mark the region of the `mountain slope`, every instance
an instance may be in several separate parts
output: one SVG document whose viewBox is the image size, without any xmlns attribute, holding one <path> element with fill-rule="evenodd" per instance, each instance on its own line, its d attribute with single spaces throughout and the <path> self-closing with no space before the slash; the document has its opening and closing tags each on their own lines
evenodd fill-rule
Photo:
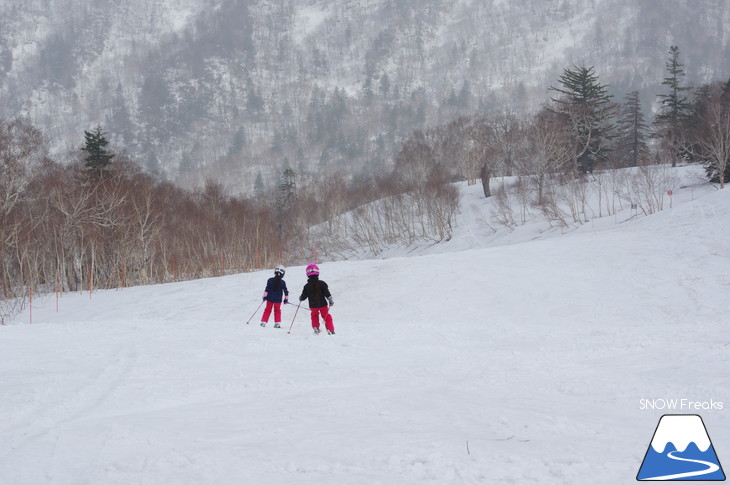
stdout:
<svg viewBox="0 0 730 485">
<path fill-rule="evenodd" d="M 626 483 L 633 481 L 662 410 L 640 410 L 640 398 L 687 398 L 693 401 L 723 401 L 728 386 L 727 349 L 730 199 L 727 190 L 702 195 L 688 187 L 678 190 L 673 208 L 636 221 L 535 240 L 512 240 L 513 244 L 403 258 L 321 263 L 322 277 L 333 291 L 336 336 L 312 336 L 306 310 L 284 307 L 283 330 L 260 327 L 254 314 L 270 271 L 147 287 L 63 296 L 57 313 L 53 297 L 35 302 L 32 326 L 21 316 L 15 324 L 0 328 L 1 377 L 0 476 L 13 483 L 33 484 L 108 483 L 407 483 Z M 730 442 L 730 429 L 718 411 L 701 411 L 721 458 Z M 289 267 L 286 278 L 294 299 L 305 280 L 302 266 Z"/>
<path fill-rule="evenodd" d="M 449 121 L 461 115 L 505 107 L 519 111 L 535 110 L 548 98 L 548 90 L 563 69 L 577 63 L 591 64 L 620 101 L 625 93 L 639 89 L 647 111 L 660 91 L 669 44 L 679 44 L 690 85 L 726 79 L 730 70 L 726 25 L 730 25 L 730 5 L 718 0 L 649 2 L 633 0 L 587 1 L 406 1 L 372 0 L 285 2 L 266 0 L 187 0 L 183 2 L 70 2 L 66 0 L 38 0 L 0 5 L 0 73 L 1 117 L 27 116 L 45 131 L 52 143 L 55 156 L 65 159 L 83 142 L 82 132 L 102 123 L 120 150 L 128 152 L 150 169 L 182 183 L 196 185 L 205 177 L 218 177 L 236 192 L 251 192 L 258 171 L 269 186 L 277 183 L 280 166 L 287 164 L 301 171 L 342 170 L 350 174 L 370 173 L 389 163 L 400 140 L 414 129 Z"/>
</svg>

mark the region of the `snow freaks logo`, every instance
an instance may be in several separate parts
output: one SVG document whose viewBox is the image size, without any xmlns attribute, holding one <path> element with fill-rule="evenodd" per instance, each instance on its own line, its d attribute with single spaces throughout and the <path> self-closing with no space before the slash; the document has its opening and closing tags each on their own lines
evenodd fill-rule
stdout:
<svg viewBox="0 0 730 485">
<path fill-rule="evenodd" d="M 718 459 L 703 422 L 699 415 L 664 415 L 660 419 L 636 478 L 639 481 L 667 481 L 671 480 L 724 481 L 726 477 Z"/>
<path fill-rule="evenodd" d="M 642 398 L 640 401 L 640 410 L 661 410 L 686 412 L 689 411 L 714 410 L 723 410 L 724 406 L 724 402 L 711 400 L 709 401 L 692 401 L 688 399 L 652 399 Z"/>
</svg>

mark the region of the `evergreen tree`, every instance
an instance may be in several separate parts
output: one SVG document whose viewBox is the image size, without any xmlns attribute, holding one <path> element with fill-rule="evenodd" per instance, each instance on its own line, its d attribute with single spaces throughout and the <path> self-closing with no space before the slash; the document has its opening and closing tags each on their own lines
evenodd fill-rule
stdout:
<svg viewBox="0 0 730 485">
<path fill-rule="evenodd" d="M 457 103 L 460 108 L 468 108 L 471 102 L 471 89 L 468 80 L 465 80 L 459 93 L 458 98 L 458 103 Z"/>
<path fill-rule="evenodd" d="M 687 118 L 689 115 L 691 104 L 687 96 L 683 94 L 691 90 L 691 88 L 682 85 L 682 80 L 684 76 L 683 66 L 679 60 L 679 50 L 678 46 L 671 46 L 669 58 L 666 63 L 667 77 L 665 77 L 661 84 L 668 87 L 670 93 L 657 95 L 661 102 L 661 111 L 657 116 L 657 121 L 673 124 L 679 123 Z"/>
<path fill-rule="evenodd" d="M 239 128 L 234 135 L 231 145 L 228 150 L 228 156 L 232 156 L 237 154 L 242 151 L 246 144 L 246 136 L 243 128 Z"/>
<path fill-rule="evenodd" d="M 363 93 L 363 98 L 366 106 L 369 106 L 372 102 L 374 95 L 372 83 L 372 77 L 368 76 L 363 85 L 362 91 Z"/>
<path fill-rule="evenodd" d="M 288 158 L 284 162 L 286 168 L 283 170 L 275 205 L 279 235 L 284 239 L 289 231 L 294 225 L 294 217 L 288 212 L 292 205 L 295 195 L 295 190 L 296 186 L 295 181 L 296 175 L 293 169 L 288 166 Z"/>
<path fill-rule="evenodd" d="M 264 190 L 264 185 L 262 175 L 260 171 L 257 174 L 254 185 L 254 196 L 258 198 L 259 197 L 263 194 Z"/>
<path fill-rule="evenodd" d="M 445 104 L 451 107 L 456 107 L 458 104 L 458 98 L 455 90 L 452 86 L 449 96 L 445 99 Z"/>
<path fill-rule="evenodd" d="M 283 170 L 281 180 L 278 189 L 278 193 L 276 203 L 277 215 L 283 216 L 286 210 L 290 208 L 293 199 L 296 186 L 295 180 L 296 176 L 295 171 L 288 166 L 288 160 L 285 160 L 286 168 Z"/>
<path fill-rule="evenodd" d="M 252 79 L 248 77 L 246 84 L 246 93 L 247 91 L 246 106 L 247 110 L 253 113 L 258 114 L 263 110 L 265 105 L 265 101 L 260 91 L 256 86 Z"/>
<path fill-rule="evenodd" d="M 626 95 L 625 102 L 622 107 L 618 127 L 619 132 L 618 139 L 618 151 L 619 158 L 623 165 L 628 166 L 636 166 L 642 164 L 645 159 L 649 156 L 649 151 L 646 141 L 647 126 L 644 120 L 644 116 L 641 107 L 638 91 L 634 91 Z"/>
<path fill-rule="evenodd" d="M 582 173 L 591 172 L 597 163 L 605 160 L 608 150 L 608 143 L 612 137 L 613 126 L 611 122 L 614 106 L 611 102 L 612 96 L 607 93 L 607 85 L 601 84 L 592 67 L 581 66 L 575 66 L 571 69 L 564 69 L 563 73 L 559 78 L 560 87 L 550 87 L 550 90 L 557 92 L 560 96 L 551 99 L 554 103 L 554 111 L 562 115 L 575 142 L 573 161 L 573 169 Z"/>
<path fill-rule="evenodd" d="M 109 142 L 106 137 L 99 125 L 93 132 L 84 131 L 85 139 L 85 146 L 80 149 L 88 153 L 85 159 L 85 164 L 88 169 L 100 172 L 104 172 L 111 162 L 111 160 L 115 155 L 108 152 L 106 147 Z"/>
<path fill-rule="evenodd" d="M 660 111 L 655 119 L 656 131 L 657 136 L 664 141 L 664 146 L 672 152 L 672 165 L 676 166 L 676 159 L 686 153 L 685 146 L 686 132 L 691 114 L 692 105 L 686 94 L 691 88 L 683 85 L 684 70 L 679 58 L 679 46 L 671 46 L 666 66 L 667 75 L 661 84 L 668 87 L 669 94 L 658 94 L 661 105 Z"/>
</svg>

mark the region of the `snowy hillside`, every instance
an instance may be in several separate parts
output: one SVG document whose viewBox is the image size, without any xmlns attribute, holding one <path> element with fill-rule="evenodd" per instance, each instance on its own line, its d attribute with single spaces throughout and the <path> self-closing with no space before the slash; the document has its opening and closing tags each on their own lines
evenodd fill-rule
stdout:
<svg viewBox="0 0 730 485">
<path fill-rule="evenodd" d="M 461 226 L 450 244 L 410 258 L 394 252 L 386 259 L 321 263 L 321 276 L 333 290 L 336 336 L 312 335 L 306 311 L 285 306 L 282 330 L 257 325 L 259 314 L 246 324 L 257 306 L 271 270 L 197 281 L 64 296 L 57 305 L 53 296 L 33 303 L 33 324 L 26 313 L 0 329 L 0 415 L 0 482 L 25 485 L 108 484 L 376 484 L 517 483 L 604 484 L 633 483 L 662 410 L 640 410 L 640 399 L 685 398 L 693 402 L 730 401 L 728 315 L 727 296 L 730 292 L 730 192 L 705 185 L 677 188 L 672 209 L 626 222 L 610 217 L 567 233 L 535 240 L 537 227 L 525 227 L 492 246 L 480 241 L 478 217 L 488 203 L 465 189 Z M 721 462 L 730 462 L 730 427 L 724 410 L 700 410 Z M 303 266 L 289 267 L 285 280 L 295 297 L 305 281 Z"/>
<path fill-rule="evenodd" d="M 0 119 L 27 118 L 47 135 L 53 158 L 67 164 L 83 141 L 83 131 L 102 125 L 119 152 L 126 152 L 149 170 L 182 184 L 201 185 L 205 178 L 218 178 L 236 193 L 250 193 L 259 172 L 267 186 L 276 186 L 278 169 L 286 160 L 298 170 L 341 170 L 349 174 L 370 173 L 390 162 L 401 141 L 413 131 L 451 121 L 461 116 L 507 109 L 528 114 L 546 103 L 561 71 L 577 63 L 592 66 L 619 103 L 626 93 L 638 90 L 647 115 L 661 89 L 669 45 L 679 45 L 690 86 L 728 79 L 730 4 L 713 0 L 550 0 L 488 1 L 400 0 L 296 0 L 155 0 L 30 0 L 0 2 Z"/>
</svg>

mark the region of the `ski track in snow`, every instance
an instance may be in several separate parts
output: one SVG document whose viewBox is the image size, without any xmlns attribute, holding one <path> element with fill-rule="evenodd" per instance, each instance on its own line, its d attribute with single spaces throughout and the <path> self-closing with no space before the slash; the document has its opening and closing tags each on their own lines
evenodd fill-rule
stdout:
<svg viewBox="0 0 730 485">
<path fill-rule="evenodd" d="M 331 286 L 336 304 L 332 309 L 337 335 L 312 335 L 308 312 L 300 309 L 290 335 L 286 334 L 296 308 L 284 306 L 281 329 L 244 324 L 258 304 L 269 271 L 113 291 L 63 295 L 57 314 L 53 296 L 35 300 L 32 326 L 20 315 L 14 324 L 0 328 L 0 484 L 265 484 L 632 483 L 661 411 L 639 411 L 640 398 L 686 397 L 691 399 L 728 401 L 727 295 L 730 290 L 729 191 L 709 192 L 694 202 L 677 189 L 673 209 L 621 225 L 608 218 L 565 235 L 526 228 L 508 244 L 482 226 L 489 207 L 463 211 L 459 231 L 450 242 L 383 259 L 321 263 L 322 277 Z M 730 428 L 709 411 L 704 416 L 719 451 L 730 449 Z M 291 293 L 297 295 L 305 281 L 303 266 L 292 266 L 285 277 Z M 478 192 L 472 187 L 464 196 L 478 205 Z"/>
</svg>

